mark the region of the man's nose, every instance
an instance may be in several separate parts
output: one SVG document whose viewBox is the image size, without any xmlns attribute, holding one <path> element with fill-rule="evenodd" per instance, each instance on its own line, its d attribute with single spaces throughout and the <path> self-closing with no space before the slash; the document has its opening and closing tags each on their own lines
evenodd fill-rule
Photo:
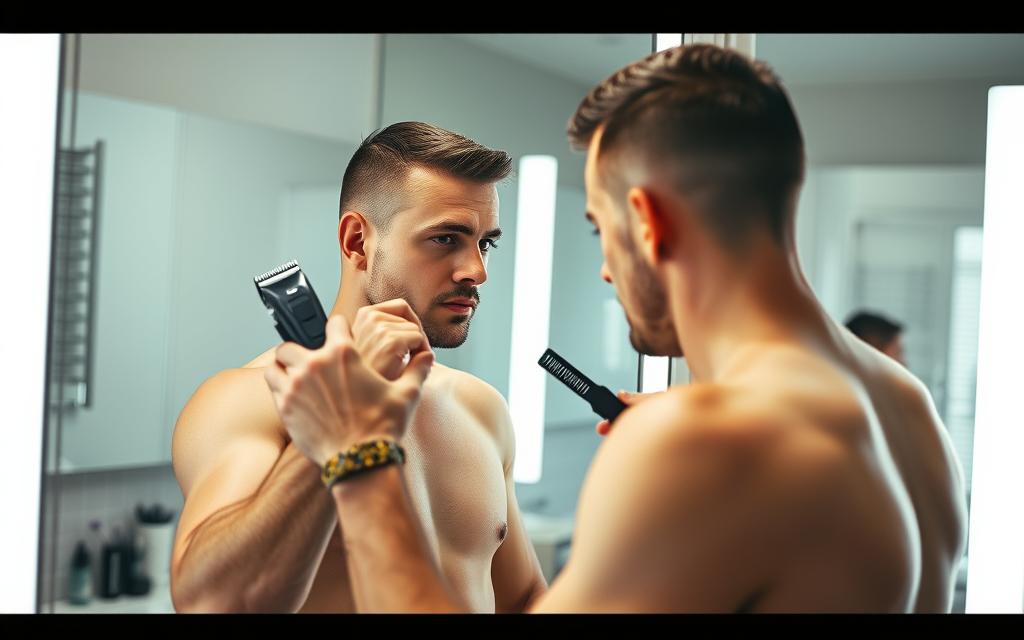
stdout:
<svg viewBox="0 0 1024 640">
<path fill-rule="evenodd" d="M 472 252 L 459 267 L 453 275 L 453 279 L 460 284 L 465 283 L 472 283 L 478 285 L 483 284 L 487 278 L 487 271 L 482 257 L 479 252 Z"/>
</svg>

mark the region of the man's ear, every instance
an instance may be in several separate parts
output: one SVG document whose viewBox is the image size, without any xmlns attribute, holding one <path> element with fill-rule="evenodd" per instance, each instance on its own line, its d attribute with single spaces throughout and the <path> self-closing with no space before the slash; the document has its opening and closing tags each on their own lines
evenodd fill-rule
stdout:
<svg viewBox="0 0 1024 640">
<path fill-rule="evenodd" d="M 653 193 L 641 187 L 631 187 L 627 194 L 627 204 L 628 212 L 639 231 L 639 238 L 642 252 L 652 265 L 656 265 L 669 255 L 666 249 L 673 233 L 678 230 L 673 229 L 672 221 L 668 219 L 669 212 L 663 207 Z"/>
<path fill-rule="evenodd" d="M 338 239 L 343 261 L 348 263 L 358 270 L 367 270 L 367 242 L 370 229 L 368 221 L 361 213 L 354 211 L 345 211 L 340 220 L 338 227 Z"/>
</svg>

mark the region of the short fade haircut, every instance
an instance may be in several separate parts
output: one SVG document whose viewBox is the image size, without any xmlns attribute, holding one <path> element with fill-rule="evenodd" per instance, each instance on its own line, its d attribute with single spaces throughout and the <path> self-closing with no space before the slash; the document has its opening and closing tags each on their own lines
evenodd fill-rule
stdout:
<svg viewBox="0 0 1024 640">
<path fill-rule="evenodd" d="M 667 169 L 674 191 L 693 200 L 714 235 L 725 248 L 740 249 L 754 226 L 765 226 L 779 243 L 783 242 L 796 194 L 805 177 L 804 139 L 788 96 L 770 66 L 714 45 L 694 44 L 659 51 L 618 71 L 592 89 L 569 120 L 568 135 L 574 149 L 586 150 L 599 127 L 604 126 L 598 153 L 602 176 L 609 180 L 610 191 L 624 200 L 627 186 L 605 167 L 619 155 L 628 156 L 622 161 Z"/>
<path fill-rule="evenodd" d="M 508 153 L 483 146 L 467 138 L 437 126 L 421 122 L 399 122 L 372 133 L 363 141 L 350 160 L 343 177 L 339 206 L 339 220 L 345 211 L 356 210 L 366 215 L 377 230 L 384 236 L 389 232 L 394 213 L 405 208 L 405 179 L 413 165 L 441 171 L 453 176 L 475 182 L 488 183 L 501 181 L 511 173 L 512 159 Z"/>
<path fill-rule="evenodd" d="M 871 344 L 877 348 L 882 349 L 902 333 L 904 329 L 903 325 L 878 313 L 862 310 L 854 313 L 845 321 L 845 326 L 860 339 Z"/>
</svg>

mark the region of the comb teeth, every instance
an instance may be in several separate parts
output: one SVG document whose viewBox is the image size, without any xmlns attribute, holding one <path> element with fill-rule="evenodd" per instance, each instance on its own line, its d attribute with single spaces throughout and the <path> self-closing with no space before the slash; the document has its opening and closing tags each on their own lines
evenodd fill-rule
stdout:
<svg viewBox="0 0 1024 640">
<path fill-rule="evenodd" d="M 254 280 L 257 284 L 276 275 L 277 275 L 299 265 L 296 260 L 292 260 L 278 267 L 271 271 L 262 274 L 254 278 Z"/>
<path fill-rule="evenodd" d="M 542 360 L 541 365 L 570 387 L 577 393 L 582 396 L 589 392 L 590 386 L 578 376 L 570 369 L 559 361 L 560 360 L 551 354 L 545 354 Z"/>
</svg>

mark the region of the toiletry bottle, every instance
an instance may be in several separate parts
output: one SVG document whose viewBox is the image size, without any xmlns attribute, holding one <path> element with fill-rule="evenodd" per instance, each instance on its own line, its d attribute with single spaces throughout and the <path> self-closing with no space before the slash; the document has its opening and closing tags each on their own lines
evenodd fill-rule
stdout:
<svg viewBox="0 0 1024 640">
<path fill-rule="evenodd" d="M 117 598 L 123 592 L 122 579 L 123 553 L 120 530 L 115 527 L 112 537 L 104 544 L 102 554 L 101 586 L 100 597 L 107 599 Z"/>
<path fill-rule="evenodd" d="M 137 529 L 129 539 L 132 561 L 128 564 L 130 569 L 128 578 L 126 582 L 126 591 L 128 595 L 139 596 L 148 594 L 151 589 L 151 581 L 145 571 L 145 552 L 144 539 Z"/>
<path fill-rule="evenodd" d="M 118 540 L 121 553 L 120 567 L 121 571 L 120 586 L 120 591 L 122 595 L 129 595 L 132 578 L 132 573 L 135 562 L 135 557 L 131 532 L 129 528 L 126 533 Z"/>
<path fill-rule="evenodd" d="M 68 600 L 73 605 L 87 605 L 92 599 L 92 585 L 91 558 L 84 541 L 78 541 L 73 557 L 69 583 Z"/>
<path fill-rule="evenodd" d="M 90 521 L 89 526 L 90 531 L 88 545 L 88 550 L 91 557 L 92 591 L 93 596 L 96 597 L 102 592 L 102 569 L 103 559 L 102 552 L 104 542 L 102 528 L 102 523 L 95 519 Z"/>
</svg>

